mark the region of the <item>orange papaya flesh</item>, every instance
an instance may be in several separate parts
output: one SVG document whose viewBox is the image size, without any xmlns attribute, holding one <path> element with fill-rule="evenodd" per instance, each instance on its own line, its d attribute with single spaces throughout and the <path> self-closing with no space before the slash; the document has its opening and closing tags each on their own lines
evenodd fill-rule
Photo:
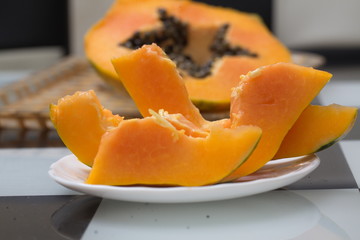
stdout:
<svg viewBox="0 0 360 240">
<path fill-rule="evenodd" d="M 159 113 L 152 112 L 154 115 L 146 118 L 125 120 L 120 123 L 118 127 L 106 132 L 103 137 L 90 174 L 86 182 L 90 184 L 121 185 L 145 185 L 168 186 L 199 186 L 217 183 L 227 176 L 246 160 L 255 147 L 261 135 L 261 131 L 258 127 L 244 126 L 234 129 L 226 129 L 215 124 L 209 127 L 206 137 L 202 136 L 195 137 L 187 135 L 184 131 L 177 129 Z"/>
<path fill-rule="evenodd" d="M 194 137 L 206 137 L 209 133 L 208 129 L 203 127 L 204 126 L 198 126 L 184 117 L 183 115 L 178 113 L 176 114 L 170 114 L 162 109 L 158 110 L 162 118 L 166 119 L 174 128 L 180 131 L 183 131 L 186 135 Z M 216 124 L 225 128 L 229 128 L 223 124 Z M 152 110 L 148 112 L 152 115 L 154 115 L 154 111 Z"/>
<path fill-rule="evenodd" d="M 259 126 L 263 131 L 263 135 L 257 147 L 247 161 L 225 180 L 232 180 L 253 173 L 273 158 L 280 146 L 283 139 L 301 114 L 331 78 L 331 74 L 324 71 L 316 70 L 312 68 L 304 67 L 289 63 L 278 63 L 271 65 L 265 66 L 242 76 L 239 85 L 233 89 L 230 113 L 231 123 L 234 126 L 247 125 L 249 124 Z"/>
<path fill-rule="evenodd" d="M 182 114 L 185 118 L 191 120 L 195 125 L 199 126 L 203 124 L 204 120 L 198 109 L 194 106 L 189 98 L 188 93 L 174 63 L 166 55 L 161 48 L 154 44 L 143 47 L 131 53 L 112 60 L 114 68 L 121 79 L 124 86 L 134 101 L 143 117 L 149 116 L 148 108 L 156 111 L 163 109 L 172 114 L 178 113 Z"/>
<path fill-rule="evenodd" d="M 274 159 L 300 156 L 321 151 L 331 146 L 342 139 L 350 131 L 354 124 L 357 116 L 358 109 L 355 107 L 349 107 L 336 104 L 330 104 L 332 105 L 325 106 L 309 105 L 296 121 L 283 140 L 280 147 L 274 157 Z"/>
<path fill-rule="evenodd" d="M 92 166 L 102 135 L 110 129 L 117 126 L 123 119 L 123 118 L 117 115 L 113 115 L 110 111 L 102 107 L 102 106 L 94 91 L 91 90 L 86 92 L 76 92 L 74 95 L 61 98 L 56 105 L 52 104 L 50 107 L 50 118 L 64 144 L 73 152 L 80 161 L 89 166 Z"/>
<path fill-rule="evenodd" d="M 244 74 L 261 66 L 281 62 L 291 62 L 291 56 L 289 51 L 266 27 L 258 16 L 226 8 L 217 7 L 195 2 L 183 0 L 148 0 L 136 1 L 118 0 L 112 6 L 104 17 L 88 31 L 84 39 L 86 56 L 96 69 L 117 88 L 122 79 L 118 77 L 111 64 L 110 59 L 122 56 L 146 44 L 157 43 L 176 62 L 178 70 L 183 75 L 190 97 L 202 110 L 229 109 L 231 88 L 237 85 L 239 75 Z"/>
</svg>

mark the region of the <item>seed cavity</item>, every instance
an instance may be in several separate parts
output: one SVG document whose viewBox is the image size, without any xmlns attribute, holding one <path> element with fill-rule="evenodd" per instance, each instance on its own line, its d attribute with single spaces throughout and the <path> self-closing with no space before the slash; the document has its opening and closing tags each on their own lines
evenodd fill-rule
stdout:
<svg viewBox="0 0 360 240">
<path fill-rule="evenodd" d="M 166 9 L 161 8 L 157 10 L 159 19 L 161 21 L 162 27 L 147 31 L 137 31 L 129 38 L 123 42 L 119 43 L 119 45 L 130 49 L 137 49 L 146 44 L 150 44 L 155 43 L 162 48 L 169 57 L 172 60 L 176 63 L 177 67 L 187 74 L 195 78 L 200 79 L 204 78 L 210 75 L 214 64 L 216 61 L 224 56 L 245 56 L 253 58 L 259 57 L 258 55 L 240 46 L 233 46 L 226 41 L 225 37 L 230 25 L 226 23 L 220 26 L 217 30 L 208 50 L 211 54 L 210 58 L 204 63 L 200 64 L 195 62 L 193 58 L 189 54 L 185 54 L 184 51 L 188 43 L 189 27 L 188 23 L 182 22 L 177 18 L 168 14 Z"/>
</svg>

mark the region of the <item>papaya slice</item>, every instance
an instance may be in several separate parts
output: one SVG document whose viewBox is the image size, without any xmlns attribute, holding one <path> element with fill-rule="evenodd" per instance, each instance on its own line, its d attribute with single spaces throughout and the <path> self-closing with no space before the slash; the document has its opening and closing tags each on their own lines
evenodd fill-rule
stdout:
<svg viewBox="0 0 360 240">
<path fill-rule="evenodd" d="M 156 45 L 152 44 L 143 47 L 131 53 L 112 60 L 114 68 L 121 79 L 123 79 L 123 84 L 134 101 L 139 111 L 144 117 L 149 115 L 148 109 L 152 109 L 156 111 L 163 109 L 172 114 L 179 113 L 196 125 L 201 126 L 205 121 L 197 108 L 193 104 L 190 99 L 183 80 L 179 74 L 173 61 L 170 60 L 163 50 Z"/>
<path fill-rule="evenodd" d="M 102 106 L 94 92 L 90 90 L 86 92 L 78 92 L 73 95 L 60 99 L 57 105 L 50 106 L 50 116 L 59 134 L 68 148 L 84 163 L 92 167 L 87 183 L 92 184 L 121 185 L 164 185 L 187 186 L 198 186 L 217 183 L 230 174 L 244 162 L 255 148 L 261 136 L 261 129 L 254 126 L 242 126 L 230 129 L 216 122 L 209 124 L 207 128 L 199 128 L 181 114 L 170 114 L 163 110 L 157 112 L 150 110 L 150 116 L 142 119 L 134 119 L 126 120 L 119 116 L 113 114 Z"/>
<path fill-rule="evenodd" d="M 111 7 L 102 19 L 91 27 L 85 37 L 84 42 L 86 56 L 101 76 L 116 88 L 121 89 L 122 78 L 118 76 L 114 70 L 110 60 L 128 53 L 146 44 L 157 43 L 175 63 L 178 70 L 182 75 L 191 100 L 202 110 L 229 109 L 231 88 L 237 85 L 239 76 L 264 65 L 272 64 L 278 62 L 291 62 L 291 55 L 289 51 L 266 27 L 259 16 L 230 9 L 208 5 L 202 3 L 185 0 L 117 0 Z"/>
<path fill-rule="evenodd" d="M 113 115 L 110 110 L 104 109 L 101 104 L 94 91 L 91 90 L 86 92 L 76 92 L 73 96 L 69 96 L 59 99 L 57 105 L 54 104 L 50 105 L 50 118 L 59 135 L 63 142 L 69 149 L 80 161 L 89 166 L 92 166 L 94 158 L 95 158 L 102 135 L 110 129 L 117 126 L 123 119 L 123 118 L 117 115 Z"/>
<path fill-rule="evenodd" d="M 92 184 L 119 185 L 149 185 L 172 186 L 199 186 L 217 183 L 227 176 L 246 160 L 253 150 L 261 135 L 261 131 L 258 127 L 244 126 L 234 129 L 227 129 L 217 125 L 211 125 L 207 131 L 202 133 L 206 136 L 193 137 L 176 128 L 160 114 L 153 112 L 152 116 L 141 119 L 134 119 L 122 121 L 118 127 L 104 134 L 90 174 L 87 183 Z"/>
<path fill-rule="evenodd" d="M 242 76 L 239 85 L 233 89 L 230 113 L 230 117 L 232 126 L 251 125 L 259 126 L 263 131 L 263 135 L 257 147 L 247 161 L 241 166 L 231 175 L 226 180 L 232 180 L 252 173 L 257 170 L 274 157 L 282 142 L 284 137 L 294 124 L 304 110 L 317 95 L 330 79 L 332 75 L 326 72 L 289 63 L 279 63 L 271 65 L 265 66 Z"/>
<path fill-rule="evenodd" d="M 280 147 L 274 157 L 274 159 L 300 156 L 312 153 L 318 152 L 329 147 L 342 139 L 348 133 L 355 123 L 358 109 L 355 107 L 349 107 L 336 104 L 332 104 L 328 106 L 321 106 L 311 105 L 306 108 L 286 135 L 282 142 Z"/>
</svg>

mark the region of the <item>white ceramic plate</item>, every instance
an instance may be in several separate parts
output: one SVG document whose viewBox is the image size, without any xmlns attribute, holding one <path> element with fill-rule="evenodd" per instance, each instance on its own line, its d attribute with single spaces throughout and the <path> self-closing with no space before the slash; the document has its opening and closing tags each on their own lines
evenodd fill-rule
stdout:
<svg viewBox="0 0 360 240">
<path fill-rule="evenodd" d="M 139 202 L 166 203 L 174 203 L 197 202 L 211 201 L 229 199 L 248 196 L 272 190 L 286 186 L 301 179 L 312 171 L 319 165 L 320 161 L 316 155 L 310 155 L 294 158 L 282 159 L 270 161 L 261 169 L 255 173 L 239 179 L 236 182 L 197 187 L 155 187 L 133 186 L 119 186 L 93 185 L 84 183 L 90 171 L 90 168 L 78 161 L 74 155 L 69 155 L 64 157 L 52 164 L 49 171 L 49 175 L 58 183 L 70 189 L 87 194 L 109 199 Z"/>
</svg>

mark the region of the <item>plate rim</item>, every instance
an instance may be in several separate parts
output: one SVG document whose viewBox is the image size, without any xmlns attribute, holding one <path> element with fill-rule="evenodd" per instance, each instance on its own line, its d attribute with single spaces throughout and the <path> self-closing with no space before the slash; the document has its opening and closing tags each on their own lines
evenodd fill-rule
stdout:
<svg viewBox="0 0 360 240">
<path fill-rule="evenodd" d="M 241 182 L 232 182 L 201 186 L 190 187 L 182 186 L 167 187 L 145 186 L 121 186 L 99 185 L 88 184 L 81 182 L 72 181 L 58 175 L 58 167 L 62 164 L 69 162 L 76 161 L 78 166 L 82 166 L 84 169 L 91 170 L 89 167 L 77 160 L 75 154 L 69 154 L 52 163 L 49 169 L 48 173 L 53 180 L 59 184 L 67 188 L 81 193 L 113 200 L 137 202 L 168 203 L 204 202 L 211 201 L 224 200 L 249 196 L 274 190 L 286 186 L 299 180 L 317 168 L 320 164 L 320 160 L 315 153 L 294 158 L 273 160 L 269 162 L 264 166 L 284 162 L 289 162 L 305 158 L 310 158 L 310 164 L 304 167 L 283 175 L 267 178 L 263 178 Z M 264 184 L 262 188 L 249 190 L 248 188 L 254 185 L 256 186 Z M 244 192 L 238 192 L 232 190 L 238 190 L 244 188 Z M 202 194 L 211 195 L 209 196 L 203 196 Z M 78 171 L 82 169 L 74 169 Z"/>
</svg>

